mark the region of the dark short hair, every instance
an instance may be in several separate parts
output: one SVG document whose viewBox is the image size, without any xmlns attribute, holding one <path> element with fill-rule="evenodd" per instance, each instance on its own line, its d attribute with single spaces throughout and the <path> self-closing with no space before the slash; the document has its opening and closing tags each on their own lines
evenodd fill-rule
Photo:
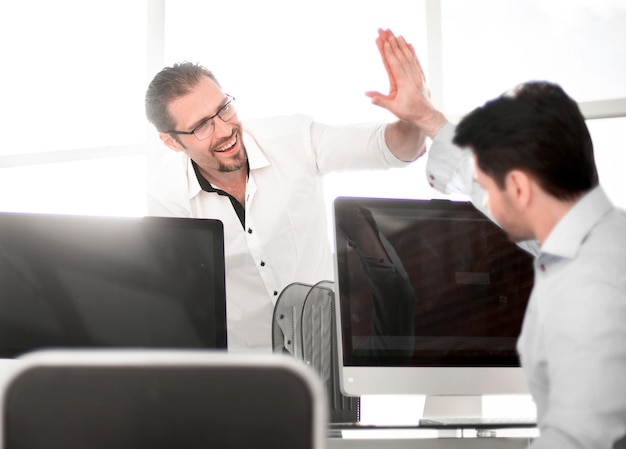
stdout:
<svg viewBox="0 0 626 449">
<path fill-rule="evenodd" d="M 155 75 L 148 88 L 145 97 L 145 107 L 147 119 L 152 123 L 159 132 L 166 132 L 172 130 L 176 125 L 169 112 L 169 104 L 174 100 L 186 94 L 199 83 L 202 77 L 208 77 L 221 87 L 219 83 L 211 71 L 198 64 L 187 62 L 181 62 L 165 68 Z"/>
<path fill-rule="evenodd" d="M 568 96 L 560 86 L 547 82 L 534 81 L 522 84 L 510 92 L 488 102 L 473 111 L 463 118 L 456 128 L 454 143 L 463 147 L 469 147 L 473 151 L 478 167 L 495 181 L 500 188 L 504 188 L 506 174 L 515 168 L 528 172 L 546 192 L 560 199 L 572 199 L 598 185 L 599 180 L 594 158 L 592 141 L 583 116 L 575 101 Z"/>
</svg>

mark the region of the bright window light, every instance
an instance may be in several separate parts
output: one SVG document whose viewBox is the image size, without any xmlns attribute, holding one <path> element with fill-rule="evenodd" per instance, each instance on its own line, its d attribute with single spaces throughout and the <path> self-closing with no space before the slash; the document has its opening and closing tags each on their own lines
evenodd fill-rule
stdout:
<svg viewBox="0 0 626 449">
<path fill-rule="evenodd" d="M 320 0 L 303 8 L 303 2 L 290 0 L 273 0 L 258 2 L 235 0 L 220 3 L 189 0 L 166 0 L 165 65 L 184 60 L 201 63 L 214 72 L 225 91 L 236 96 L 242 119 L 304 112 L 323 124 L 341 124 L 394 120 L 393 116 L 383 109 L 372 105 L 365 92 L 371 90 L 389 92 L 388 79 L 375 43 L 378 28 L 388 28 L 410 40 L 427 65 L 425 7 L 424 0 L 390 0 L 383 2 L 376 0 Z M 422 198 L 431 198 L 433 193 L 425 178 L 425 158 L 410 168 L 387 171 L 333 174 L 326 177 L 325 189 L 328 205 L 338 195 Z"/>
<path fill-rule="evenodd" d="M 0 150 L 0 211 L 15 211 L 116 215 L 143 215 L 146 168 L 144 145 L 146 138 L 146 121 L 143 109 L 143 98 L 146 86 L 147 23 L 146 2 L 119 0 L 98 1 L 66 0 L 52 1 L 34 0 L 0 2 L 0 39 L 2 46 L 2 82 L 0 86 L 0 116 L 3 132 Z M 120 145 L 137 148 L 132 152 L 140 156 L 118 157 Z M 89 151 L 103 146 L 102 157 L 90 160 Z"/>
<path fill-rule="evenodd" d="M 377 28 L 390 28 L 413 43 L 428 74 L 443 70 L 437 81 L 441 81 L 445 113 L 458 115 L 518 83 L 533 78 L 550 78 L 560 83 L 579 101 L 626 98 L 626 61 L 618 52 L 626 43 L 626 7 L 622 0 L 531 0 L 524 2 L 513 0 L 387 0 L 320 0 L 310 5 L 299 0 L 206 2 L 199 0 L 164 0 L 164 66 L 183 59 L 202 63 L 215 72 L 226 91 L 236 96 L 244 119 L 281 114 L 305 113 L 328 125 L 394 119 L 386 111 L 372 105 L 363 92 L 371 90 L 387 91 L 387 79 L 375 45 Z M 144 213 L 143 197 L 146 162 L 141 156 L 119 156 L 121 146 L 134 148 L 133 155 L 147 154 L 151 144 L 167 152 L 146 122 L 143 105 L 145 90 L 154 73 L 146 74 L 148 47 L 160 45 L 161 39 L 147 41 L 147 1 L 30 0 L 21 2 L 0 2 L 0 39 L 4 42 L 3 51 L 0 114 L 4 132 L 0 155 L 0 183 L 7 189 L 0 199 L 0 208 L 132 215 Z M 407 169 L 332 175 L 326 178 L 326 196 L 329 204 L 337 195 L 424 198 L 439 196 L 427 184 L 424 173 L 426 157 Z M 626 205 L 624 181 L 615 168 L 624 165 L 618 149 L 624 147 L 623 118 L 590 121 L 602 181 L 616 203 Z M 90 203 L 69 194 L 72 182 L 76 189 L 89 187 L 82 183 L 89 173 L 77 174 L 75 170 L 91 170 L 95 180 L 116 185 L 97 194 L 111 199 Z M 440 15 L 428 16 L 429 21 L 441 19 L 441 42 L 427 32 L 427 13 L 440 4 Z M 429 58 L 443 60 L 443 66 L 431 72 Z M 63 192 L 51 200 L 49 185 Z M 88 150 L 106 148 L 95 160 Z M 52 164 L 44 154 L 54 155 Z M 149 29 L 160 30 L 158 22 Z"/>
<path fill-rule="evenodd" d="M 522 82 L 533 80 L 545 80 L 557 82 L 578 102 L 584 102 L 626 97 L 626 59 L 622 55 L 626 45 L 626 3 L 622 0 L 471 0 L 441 0 L 442 10 L 444 108 L 449 113 L 462 114 Z"/>
<path fill-rule="evenodd" d="M 40 1 L 13 1 L 0 3 L 0 39 L 2 46 L 2 82 L 0 86 L 0 115 L 3 126 L 3 144 L 0 148 L 0 155 L 32 153 L 107 146 L 143 142 L 145 138 L 145 116 L 143 110 L 143 97 L 146 86 L 146 2 L 118 0 L 98 1 L 66 0 Z"/>
<path fill-rule="evenodd" d="M 145 156 L 140 155 L 133 156 L 71 161 L 69 162 L 0 168 L 0 211 L 121 216 L 141 216 L 146 214 L 145 198 L 146 172 Z"/>
<path fill-rule="evenodd" d="M 626 148 L 626 141 L 623 130 L 626 128 L 626 117 L 621 117 L 597 120 L 588 120 L 587 123 L 593 141 L 596 164 L 600 179 L 601 184 L 615 205 L 626 210 L 626 181 L 624 178 L 624 167 L 626 167 L 626 154 L 623 149 Z"/>
</svg>

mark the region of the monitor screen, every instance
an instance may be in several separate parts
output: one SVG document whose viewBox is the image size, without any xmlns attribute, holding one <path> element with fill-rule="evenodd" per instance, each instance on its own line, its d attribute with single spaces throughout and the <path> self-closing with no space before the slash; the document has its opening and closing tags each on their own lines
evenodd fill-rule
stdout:
<svg viewBox="0 0 626 449">
<path fill-rule="evenodd" d="M 333 210 L 336 259 L 336 295 L 339 327 L 341 382 L 344 392 L 349 395 L 382 394 L 467 395 L 527 393 L 516 349 L 516 344 L 533 282 L 533 257 L 509 240 L 502 230 L 468 202 L 443 200 L 414 200 L 340 197 L 335 200 Z"/>
<path fill-rule="evenodd" d="M 154 217 L 111 217 L 18 213 L 0 213 L 0 358 L 13 358 L 36 349 L 53 348 L 200 348 L 223 349 L 227 347 L 223 231 L 222 223 L 218 220 Z"/>
</svg>

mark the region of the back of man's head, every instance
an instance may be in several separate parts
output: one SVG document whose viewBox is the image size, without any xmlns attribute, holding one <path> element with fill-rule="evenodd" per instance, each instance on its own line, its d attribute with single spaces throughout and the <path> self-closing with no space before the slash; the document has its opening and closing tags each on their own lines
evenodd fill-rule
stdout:
<svg viewBox="0 0 626 449">
<path fill-rule="evenodd" d="M 457 126 L 454 142 L 459 146 L 471 148 L 474 153 L 477 165 L 502 188 L 506 174 L 514 168 L 528 172 L 546 192 L 559 199 L 568 200 L 576 197 L 597 185 L 599 181 L 594 159 L 592 141 L 584 119 L 576 103 L 558 85 L 546 82 L 528 82 L 472 111 Z"/>
</svg>

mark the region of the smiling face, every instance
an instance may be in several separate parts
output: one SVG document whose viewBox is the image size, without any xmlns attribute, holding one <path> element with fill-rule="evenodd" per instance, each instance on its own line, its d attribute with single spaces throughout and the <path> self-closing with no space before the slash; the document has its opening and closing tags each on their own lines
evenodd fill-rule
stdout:
<svg viewBox="0 0 626 449">
<path fill-rule="evenodd" d="M 201 170 L 209 175 L 214 174 L 234 172 L 246 168 L 247 160 L 247 155 L 241 139 L 242 125 L 236 115 L 226 122 L 218 117 L 214 117 L 215 129 L 213 135 L 201 141 L 192 134 L 178 134 L 173 135 L 163 132 L 159 134 L 161 139 L 167 146 L 175 151 L 182 151 L 198 164 Z M 229 100 L 216 83 L 208 77 L 203 77 L 196 86 L 185 95 L 172 101 L 169 106 L 169 112 L 174 120 L 176 130 L 189 132 L 209 117 L 214 116 Z"/>
</svg>

